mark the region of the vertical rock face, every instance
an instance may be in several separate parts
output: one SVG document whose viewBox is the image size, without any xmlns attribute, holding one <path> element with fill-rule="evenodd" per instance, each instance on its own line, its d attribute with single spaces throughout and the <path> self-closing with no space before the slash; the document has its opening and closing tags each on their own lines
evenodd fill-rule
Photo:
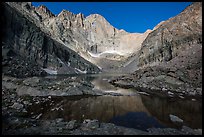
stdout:
<svg viewBox="0 0 204 137">
<path fill-rule="evenodd" d="M 152 32 L 151 32 L 143 43 L 141 49 L 139 53 L 139 66 L 149 65 L 158 62 L 167 62 L 171 60 L 176 57 L 178 57 L 185 52 L 190 54 L 190 50 L 198 50 L 194 52 L 196 52 L 202 48 L 202 4 L 198 2 L 195 2 L 178 15 L 164 22 Z M 193 56 L 195 55 L 187 54 L 185 55 L 189 56 Z"/>
<path fill-rule="evenodd" d="M 137 50 L 140 46 L 142 42 L 146 37 L 148 35 L 147 33 L 143 34 L 135 33 L 131 34 L 126 32 L 122 30 L 119 30 L 113 27 L 105 18 L 98 14 L 93 14 L 85 18 L 83 14 L 80 13 L 76 15 L 68 11 L 64 10 L 58 15 L 58 16 L 53 19 L 52 18 L 49 22 L 50 29 L 49 27 L 48 29 L 53 37 L 60 37 L 59 39 L 66 45 L 70 47 L 74 50 L 80 52 L 83 57 L 83 53 L 85 54 L 87 59 L 90 58 L 91 53 L 97 54 L 95 58 L 98 54 L 100 58 L 100 53 L 109 53 L 113 54 L 123 55 L 126 57 L 128 56 Z M 135 45 L 135 40 L 139 41 Z M 74 46 L 69 46 L 72 45 Z"/>
<path fill-rule="evenodd" d="M 147 37 L 143 42 L 141 48 L 138 53 L 131 57 L 127 63 L 125 70 L 131 69 L 132 74 L 122 78 L 121 81 L 127 81 L 132 78 L 133 87 L 138 87 L 138 85 L 149 90 L 155 89 L 159 91 L 173 91 L 176 93 L 182 93 L 190 95 L 202 95 L 202 2 L 195 2 L 189 6 L 183 11 L 178 15 L 172 18 L 157 25 L 151 33 Z"/>
<path fill-rule="evenodd" d="M 30 4 L 32 3 L 22 3 L 8 2 L 9 5 L 20 12 L 28 19 L 41 28 L 41 30 L 60 43 L 70 48 L 79 54 L 79 55 L 102 68 L 104 63 L 113 64 L 119 60 L 124 60 L 132 54 L 140 49 L 142 43 L 147 36 L 151 31 L 147 31 L 143 34 L 144 33 L 129 33 L 123 30 L 119 30 L 115 28 L 102 16 L 98 14 L 93 14 L 87 17 L 80 13 L 78 14 L 74 14 L 66 10 L 62 10 L 57 16 L 53 14 L 44 6 L 35 7 Z M 21 6 L 25 4 L 27 6 Z"/>
<path fill-rule="evenodd" d="M 2 50 L 10 50 L 14 52 L 16 56 L 21 58 L 20 61 L 24 61 L 23 59 L 27 60 L 29 65 L 33 63 L 37 64 L 39 68 L 43 68 L 46 70 L 50 70 L 65 74 L 66 73 L 78 73 L 83 72 L 92 73 L 99 72 L 99 69 L 94 65 L 87 61 L 81 57 L 75 52 L 52 38 L 38 27 L 37 28 L 36 24 L 27 19 L 28 17 L 11 7 L 5 3 L 3 3 L 3 13 L 1 18 L 2 22 L 2 30 L 3 34 L 2 41 Z M 46 8 L 40 6 L 39 10 L 39 14 L 41 12 L 44 17 L 48 17 L 52 16 Z M 5 55 L 3 58 L 7 58 L 8 54 Z"/>
<path fill-rule="evenodd" d="M 138 53 L 135 53 L 127 59 L 127 63 L 125 65 L 125 70 L 129 69 L 132 72 L 140 68 L 157 65 L 162 63 L 169 66 L 179 67 L 193 65 L 191 64 L 195 63 L 199 64 L 202 60 L 202 16 L 202 3 L 196 2 L 189 6 L 178 15 L 169 19 L 165 21 L 160 22 L 157 26 L 154 27 L 153 31 L 151 31 L 143 42 L 140 49 L 139 49 Z"/>
</svg>

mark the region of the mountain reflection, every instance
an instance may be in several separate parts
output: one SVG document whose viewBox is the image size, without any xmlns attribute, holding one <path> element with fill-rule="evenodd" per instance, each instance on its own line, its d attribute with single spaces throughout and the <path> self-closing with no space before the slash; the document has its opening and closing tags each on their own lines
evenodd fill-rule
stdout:
<svg viewBox="0 0 204 137">
<path fill-rule="evenodd" d="M 132 89 L 124 89 L 117 87 L 115 87 L 106 81 L 113 76 L 91 76 L 83 75 L 85 76 L 76 77 L 76 80 L 90 81 L 94 85 L 94 89 L 100 90 L 106 92 L 113 92 L 122 93 L 128 95 L 135 95 L 133 96 L 86 96 L 58 97 L 53 97 L 49 100 L 42 102 L 38 104 L 33 103 L 33 104 L 28 110 L 28 117 L 35 117 L 42 114 L 40 119 L 50 119 L 62 118 L 66 121 L 75 120 L 82 121 L 85 119 L 97 119 L 101 122 L 107 122 L 114 123 L 117 125 L 145 130 L 152 127 L 161 127 L 159 128 L 167 127 L 180 128 L 183 124 L 192 128 L 202 128 L 202 101 L 198 100 L 194 101 L 187 99 L 174 98 L 162 97 L 155 95 L 142 95 L 138 94 L 136 90 Z M 184 123 L 174 123 L 170 120 L 169 116 L 170 114 L 175 115 L 182 119 Z M 56 79 L 60 80 L 59 77 Z"/>
<path fill-rule="evenodd" d="M 170 127 L 178 127 L 178 128 L 182 126 L 180 123 L 180 125 L 172 122 L 169 117 L 170 114 L 176 115 L 177 116 L 183 120 L 184 120 L 184 123 L 183 124 L 192 128 L 202 128 L 202 101 L 197 101 L 199 100 L 194 101 L 185 99 L 175 98 L 164 98 L 156 96 L 148 97 L 150 96 L 143 96 L 142 94 L 141 98 L 144 105 L 152 115 L 156 117 L 159 121 Z"/>
<path fill-rule="evenodd" d="M 129 112 L 142 112 L 149 113 L 143 105 L 140 96 L 119 96 L 115 97 L 111 96 L 101 96 L 97 97 L 90 97 L 78 99 L 72 99 L 74 98 L 73 96 L 71 100 L 70 97 L 55 97 L 51 100 L 48 102 L 33 105 L 30 109 L 30 112 L 34 112 L 39 114 L 42 113 L 42 119 L 47 119 L 64 118 L 64 120 L 68 121 L 74 119 L 80 120 L 81 121 L 85 119 L 97 119 L 104 122 L 109 122 L 112 117 L 123 115 Z M 39 109 L 36 112 L 36 108 L 44 108 L 43 110 Z M 54 106 L 50 105 L 52 104 L 56 104 Z M 59 108 L 61 109 L 56 109 L 54 108 Z"/>
<path fill-rule="evenodd" d="M 42 113 L 41 119 L 51 119 L 62 118 L 66 121 L 75 119 L 79 121 L 83 121 L 85 119 L 97 119 L 102 122 L 109 122 L 114 123 L 118 125 L 135 128 L 139 125 L 144 128 L 145 127 L 150 128 L 152 124 L 155 127 L 171 127 L 178 128 L 182 126 L 172 122 L 171 122 L 169 118 L 169 113 L 177 116 L 184 120 L 183 124 L 192 128 L 202 128 L 202 104 L 198 102 L 194 101 L 182 100 L 172 101 L 165 98 L 161 98 L 152 96 L 137 95 L 139 96 L 109 96 L 87 97 L 53 97 L 50 101 L 43 103 L 34 105 L 30 108 L 29 112 L 36 112 L 32 115 L 37 115 Z M 45 108 L 41 109 L 38 108 Z"/>
</svg>

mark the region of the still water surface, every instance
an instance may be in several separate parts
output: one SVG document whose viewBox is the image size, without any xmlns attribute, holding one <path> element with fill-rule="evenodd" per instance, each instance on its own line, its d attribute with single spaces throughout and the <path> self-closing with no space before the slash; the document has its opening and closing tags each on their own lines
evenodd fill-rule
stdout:
<svg viewBox="0 0 204 137">
<path fill-rule="evenodd" d="M 108 74 L 104 75 L 100 74 L 101 75 L 71 75 L 68 77 L 74 77 L 88 81 L 94 84 L 94 89 L 101 90 L 105 92 L 113 92 L 122 93 L 126 96 L 83 96 L 61 97 L 52 97 L 50 100 L 43 103 L 35 104 L 29 109 L 29 113 L 32 113 L 32 115 L 37 115 L 41 114 L 41 119 L 50 119 L 62 118 L 66 121 L 74 120 L 82 121 L 85 119 L 97 119 L 101 122 L 106 122 L 113 123 L 117 125 L 131 128 L 135 128 L 145 130 L 152 127 L 163 128 L 169 127 L 176 128 L 180 128 L 184 125 L 193 128 L 202 128 L 202 100 L 196 100 L 177 98 L 159 96 L 148 94 L 139 94 L 141 93 L 134 89 L 126 89 L 115 87 L 107 82 L 112 78 L 118 76 L 113 74 L 111 75 Z M 176 123 L 171 121 L 169 116 L 170 114 L 174 115 L 178 117 L 184 121 L 181 123 Z M 51 76 L 53 80 L 58 79 L 62 79 L 69 76 Z"/>
</svg>

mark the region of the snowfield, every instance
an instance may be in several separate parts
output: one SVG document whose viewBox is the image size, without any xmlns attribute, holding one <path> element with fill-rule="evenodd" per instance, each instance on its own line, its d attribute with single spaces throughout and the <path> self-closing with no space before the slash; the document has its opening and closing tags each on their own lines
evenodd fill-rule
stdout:
<svg viewBox="0 0 204 137">
<path fill-rule="evenodd" d="M 109 53 L 110 54 L 117 54 L 123 56 L 125 54 L 114 50 L 107 50 L 109 51 L 105 51 L 101 53 L 97 54 L 92 53 L 88 51 L 89 54 L 93 57 L 100 57 L 101 55 Z"/>
</svg>

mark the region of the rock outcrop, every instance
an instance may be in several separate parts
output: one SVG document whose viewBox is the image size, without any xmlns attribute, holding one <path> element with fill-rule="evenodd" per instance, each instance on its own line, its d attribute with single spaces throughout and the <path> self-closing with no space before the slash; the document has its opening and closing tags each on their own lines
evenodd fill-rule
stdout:
<svg viewBox="0 0 204 137">
<path fill-rule="evenodd" d="M 181 58 L 182 55 L 187 56 L 191 55 L 191 58 L 195 58 L 195 54 L 199 54 L 198 60 L 202 60 L 202 54 L 203 53 L 199 52 L 202 48 L 202 4 L 198 2 L 196 2 L 189 6 L 182 12 L 178 15 L 164 22 L 152 32 L 151 32 L 142 44 L 142 46 L 138 56 L 139 56 L 139 66 L 142 66 L 156 63 L 157 62 L 167 62 L 177 57 L 177 58 Z M 188 60 L 182 60 L 186 63 L 186 65 Z M 192 51 L 195 53 L 191 54 L 191 52 Z"/>
<path fill-rule="evenodd" d="M 36 74 L 29 71 L 34 71 L 32 66 L 34 63 L 39 71 L 43 69 L 47 72 L 53 74 L 87 73 L 95 73 L 100 71 L 99 68 L 83 58 L 74 51 L 49 36 L 49 33 L 44 32 L 41 28 L 39 24 L 34 21 L 26 14 L 21 14 L 24 12 L 20 12 L 16 8 L 20 6 L 25 7 L 29 10 L 31 8 L 29 4 L 19 3 L 22 5 L 17 4 L 10 6 L 12 5 L 3 2 L 3 13 L 1 17 L 2 25 L 2 33 L 4 34 L 2 38 L 2 49 L 3 63 L 5 67 L 9 68 L 5 73 L 13 76 L 20 77 L 39 75 L 44 72 L 40 72 Z M 38 14 L 36 11 L 36 15 L 38 15 L 44 19 L 50 18 L 55 16 L 47 9 L 43 6 L 38 8 Z M 19 61 L 11 61 L 17 59 Z M 25 68 L 26 72 L 21 68 Z M 18 9 L 22 9 L 21 7 Z"/>
<path fill-rule="evenodd" d="M 139 67 L 152 66 L 160 64 L 161 62 L 164 63 L 168 62 L 172 67 L 177 62 L 178 65 L 174 67 L 179 67 L 186 65 L 190 64 L 194 62 L 200 62 L 202 59 L 202 52 L 201 54 L 202 44 L 202 3 L 198 2 L 195 2 L 180 13 L 180 14 L 165 21 L 160 22 L 147 37 L 143 42 L 141 48 L 138 53 L 136 53 L 129 58 L 126 65 L 129 69 L 131 65 L 135 68 L 133 71 L 139 68 Z"/>
</svg>

